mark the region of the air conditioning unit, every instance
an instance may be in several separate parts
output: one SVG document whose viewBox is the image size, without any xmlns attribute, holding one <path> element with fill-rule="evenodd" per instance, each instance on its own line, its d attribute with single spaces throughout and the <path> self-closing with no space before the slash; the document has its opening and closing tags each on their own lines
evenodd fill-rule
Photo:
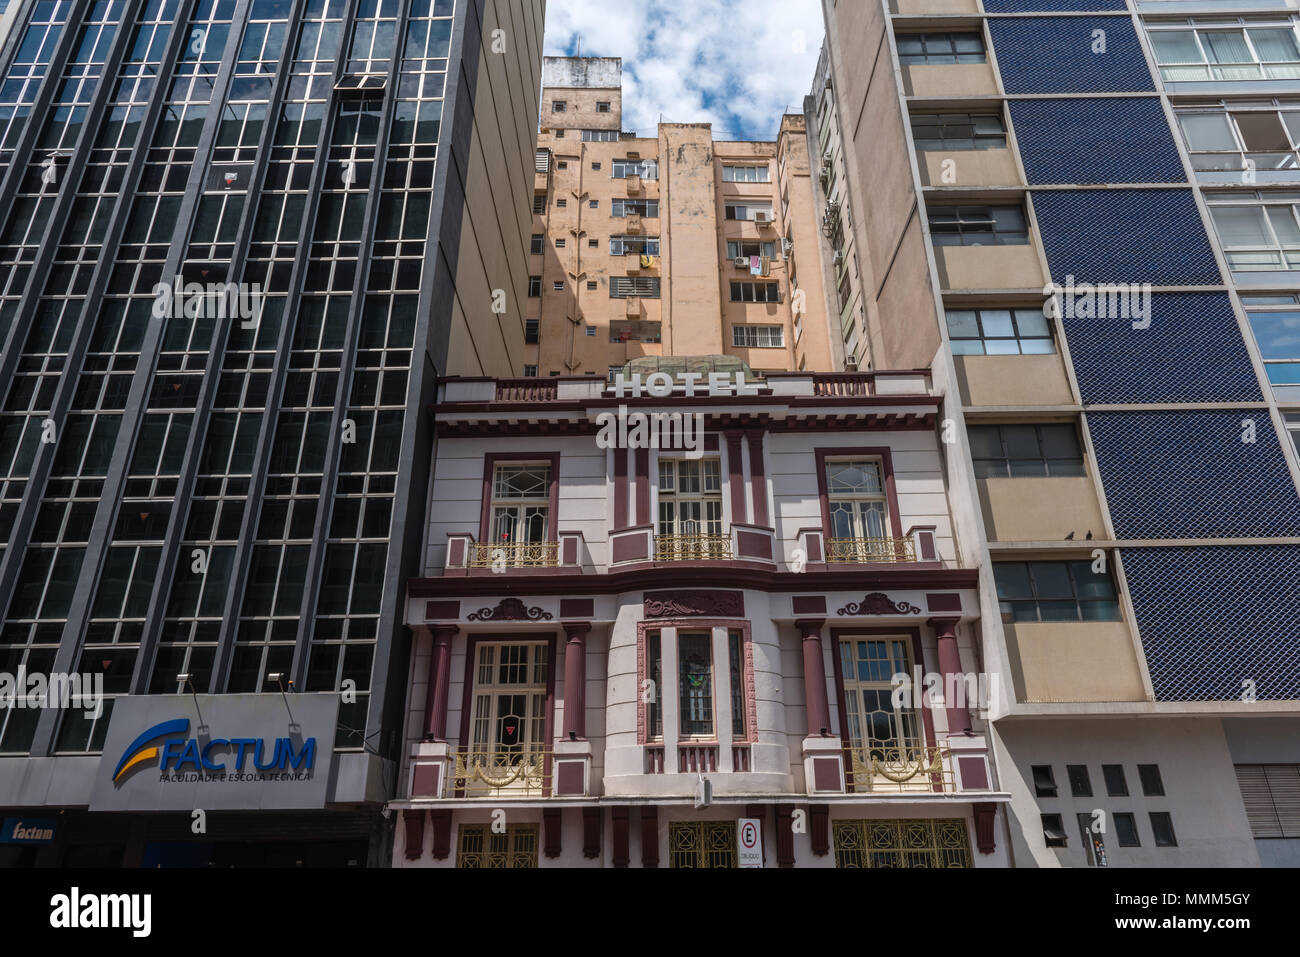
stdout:
<svg viewBox="0 0 1300 957">
<path fill-rule="evenodd" d="M 639 214 L 631 214 L 626 217 L 626 231 L 630 234 L 637 234 L 641 233 L 643 227 L 642 218 Z"/>
<path fill-rule="evenodd" d="M 626 188 L 629 193 L 639 193 L 642 189 L 642 181 L 639 174 L 632 174 L 626 177 Z"/>
<path fill-rule="evenodd" d="M 734 259 L 734 264 L 736 268 L 746 269 L 750 269 L 750 262 L 748 258 L 743 256 L 739 256 Z"/>
<path fill-rule="evenodd" d="M 630 160 L 637 160 L 641 159 L 639 151 L 628 151 L 626 154 L 626 158 Z"/>
<path fill-rule="evenodd" d="M 630 318 L 642 315 L 642 307 L 640 298 L 635 296 L 631 296 L 626 299 L 626 310 L 625 314 Z"/>
<path fill-rule="evenodd" d="M 833 264 L 836 268 L 842 266 L 845 260 L 844 252 L 842 250 L 838 250 L 834 253 L 833 260 Z"/>
<path fill-rule="evenodd" d="M 794 246 L 793 240 L 786 238 L 782 238 L 782 253 L 788 256 L 793 250 Z"/>
<path fill-rule="evenodd" d="M 772 213 L 760 210 L 761 211 L 755 211 L 752 215 L 753 222 L 761 226 L 770 226 L 772 223 Z"/>
</svg>

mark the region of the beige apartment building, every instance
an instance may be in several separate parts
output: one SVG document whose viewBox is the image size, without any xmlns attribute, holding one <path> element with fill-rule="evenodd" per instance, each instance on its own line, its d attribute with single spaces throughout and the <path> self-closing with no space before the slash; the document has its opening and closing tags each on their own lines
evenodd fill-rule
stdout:
<svg viewBox="0 0 1300 957">
<path fill-rule="evenodd" d="M 1002 787 L 1012 795 L 1008 834 L 1016 866 L 1135 866 L 1293 864 L 1300 853 L 1300 831 L 1288 823 L 1300 753 L 1295 732 L 1300 668 L 1266 636 L 1295 633 L 1294 569 L 1300 556 L 1297 462 L 1280 409 L 1263 360 L 1283 358 L 1279 345 L 1251 335 L 1280 314 L 1250 315 L 1249 308 L 1295 309 L 1297 274 L 1275 247 L 1290 241 L 1238 227 L 1266 204 L 1284 232 L 1292 193 L 1256 192 L 1254 165 L 1231 140 L 1207 161 L 1203 131 L 1263 102 L 1275 117 L 1285 85 L 1252 61 L 1230 69 L 1204 66 L 1197 26 L 1168 4 L 1141 0 L 869 0 L 826 3 L 828 57 L 811 103 L 829 181 L 842 164 L 853 213 L 843 249 L 856 251 L 868 352 L 876 368 L 929 368 L 946 404 L 939 414 L 960 561 L 981 571 L 976 667 L 998 680 L 1003 699 L 990 708 Z M 1241 22 L 1270 29 L 1295 51 L 1261 57 L 1300 62 L 1300 22 L 1271 12 Z M 1295 183 L 1295 149 L 1285 145 L 1259 183 Z M 1215 246 L 1214 204 L 1227 205 Z"/>
<path fill-rule="evenodd" d="M 530 271 L 524 375 L 608 375 L 631 360 L 649 356 L 728 355 L 738 357 L 756 371 L 830 371 L 836 368 L 823 283 L 819 223 L 803 116 L 785 115 L 776 142 L 715 141 L 710 124 L 659 123 L 657 138 L 622 132 L 621 59 L 548 57 L 544 60 Z"/>
</svg>

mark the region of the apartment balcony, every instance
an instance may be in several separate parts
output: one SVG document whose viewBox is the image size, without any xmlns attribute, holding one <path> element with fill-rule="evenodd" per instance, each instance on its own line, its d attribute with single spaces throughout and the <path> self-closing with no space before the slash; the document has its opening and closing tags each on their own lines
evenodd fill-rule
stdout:
<svg viewBox="0 0 1300 957">
<path fill-rule="evenodd" d="M 954 792 L 958 790 L 950 749 L 945 745 L 906 745 L 893 747 L 871 746 L 847 749 L 854 793 Z"/>
<path fill-rule="evenodd" d="M 489 798 L 550 796 L 551 788 L 551 768 L 553 753 L 549 750 L 537 748 L 526 750 L 486 751 L 471 749 L 463 749 L 452 752 L 451 784 L 456 796 Z"/>
<path fill-rule="evenodd" d="M 826 544 L 826 561 L 831 564 L 892 563 L 917 562 L 915 543 L 912 538 L 828 538 Z"/>
<path fill-rule="evenodd" d="M 654 561 L 729 560 L 733 558 L 732 540 L 730 535 L 687 534 L 689 535 L 677 535 L 655 536 Z"/>
<path fill-rule="evenodd" d="M 488 543 L 474 543 L 470 557 L 469 567 L 501 569 L 516 568 L 550 568 L 559 566 L 559 554 L 560 544 L 556 542 L 490 542 Z"/>
</svg>

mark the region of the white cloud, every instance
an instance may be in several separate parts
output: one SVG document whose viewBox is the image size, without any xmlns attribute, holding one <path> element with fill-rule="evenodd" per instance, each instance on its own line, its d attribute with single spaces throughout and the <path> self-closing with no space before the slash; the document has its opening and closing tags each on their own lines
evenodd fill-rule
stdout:
<svg viewBox="0 0 1300 957">
<path fill-rule="evenodd" d="M 820 0 L 684 0 L 669 4 L 660 0 L 548 0 L 545 45 L 546 55 L 571 55 L 580 37 L 582 56 L 620 56 L 624 62 L 624 129 L 651 135 L 660 119 L 670 122 L 711 122 L 717 138 L 775 139 L 782 112 L 799 112 L 811 86 L 824 31 Z"/>
</svg>

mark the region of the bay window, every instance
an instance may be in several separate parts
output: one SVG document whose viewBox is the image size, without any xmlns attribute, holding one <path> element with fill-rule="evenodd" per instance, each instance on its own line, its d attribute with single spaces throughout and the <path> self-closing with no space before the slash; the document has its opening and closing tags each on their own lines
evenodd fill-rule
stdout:
<svg viewBox="0 0 1300 957">
<path fill-rule="evenodd" d="M 1173 82 L 1291 79 L 1300 78 L 1300 45 L 1297 41 L 1293 20 L 1271 22 L 1240 20 L 1237 25 L 1225 24 L 1181 25 L 1174 28 L 1149 28 L 1151 41 L 1163 80 Z"/>
</svg>

